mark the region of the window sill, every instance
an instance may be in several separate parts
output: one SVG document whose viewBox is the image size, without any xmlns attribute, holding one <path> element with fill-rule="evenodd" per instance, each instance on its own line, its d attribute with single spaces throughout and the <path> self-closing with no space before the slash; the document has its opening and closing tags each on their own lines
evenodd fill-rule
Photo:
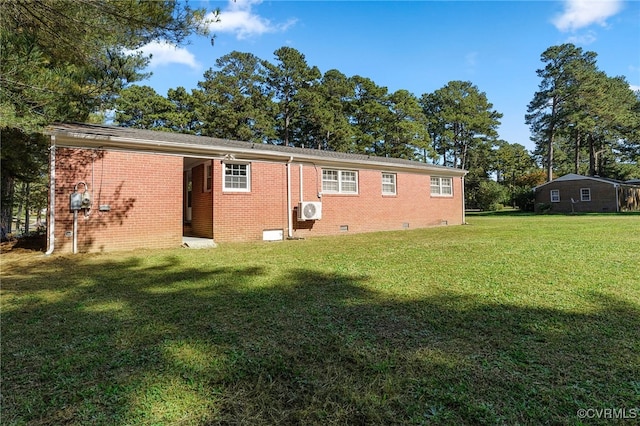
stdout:
<svg viewBox="0 0 640 426">
<path fill-rule="evenodd" d="M 329 196 L 336 196 L 340 197 L 349 196 L 358 196 L 361 194 L 357 193 L 334 193 L 322 192 L 322 196 L 324 197 Z"/>
</svg>

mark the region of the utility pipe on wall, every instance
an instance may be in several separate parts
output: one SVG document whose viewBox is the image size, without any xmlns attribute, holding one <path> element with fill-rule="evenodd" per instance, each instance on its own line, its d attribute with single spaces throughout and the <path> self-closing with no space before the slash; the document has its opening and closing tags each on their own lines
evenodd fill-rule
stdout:
<svg viewBox="0 0 640 426">
<path fill-rule="evenodd" d="M 55 152 L 56 154 L 55 136 L 51 135 L 50 158 L 50 177 L 49 208 L 49 215 L 47 225 L 49 232 L 49 247 L 45 254 L 50 256 L 53 252 L 55 247 L 55 234 L 54 230 L 55 222 L 55 190 L 56 186 L 55 177 Z"/>
<path fill-rule="evenodd" d="M 302 202 L 304 201 L 303 192 L 303 164 L 299 164 L 299 185 L 300 189 L 299 192 L 300 192 L 299 196 L 300 200 L 298 201 Z"/>
<path fill-rule="evenodd" d="M 462 223 L 460 224 L 466 224 L 466 220 L 465 203 L 465 191 L 464 193 L 465 187 L 465 181 L 464 176 L 461 176 L 461 180 L 462 206 Z"/>
<path fill-rule="evenodd" d="M 292 206 L 291 199 L 292 198 L 291 191 L 291 164 L 293 160 L 293 156 L 290 156 L 288 161 L 286 164 L 287 186 L 287 212 L 288 234 L 288 238 L 293 238 L 292 210 Z"/>
<path fill-rule="evenodd" d="M 78 210 L 74 210 L 73 213 L 73 238 L 72 253 L 77 255 L 78 251 Z"/>
</svg>

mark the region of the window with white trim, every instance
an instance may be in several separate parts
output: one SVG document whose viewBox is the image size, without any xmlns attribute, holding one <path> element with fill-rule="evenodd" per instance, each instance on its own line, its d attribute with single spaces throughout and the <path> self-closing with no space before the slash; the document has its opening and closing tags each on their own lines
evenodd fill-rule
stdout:
<svg viewBox="0 0 640 426">
<path fill-rule="evenodd" d="M 556 189 L 554 189 L 550 191 L 550 201 L 553 202 L 560 202 L 560 191 Z"/>
<path fill-rule="evenodd" d="M 382 173 L 382 195 L 396 195 L 396 173 Z"/>
<path fill-rule="evenodd" d="M 430 181 L 431 195 L 436 196 L 453 196 L 453 181 L 451 177 L 434 177 L 432 176 Z"/>
<path fill-rule="evenodd" d="M 204 165 L 204 176 L 203 189 L 206 193 L 207 192 L 211 191 L 212 187 L 212 164 L 209 162 Z"/>
<path fill-rule="evenodd" d="M 224 163 L 223 172 L 223 190 L 229 192 L 250 192 L 250 164 L 242 163 Z"/>
<path fill-rule="evenodd" d="M 358 194 L 358 175 L 356 171 L 325 169 L 322 170 L 322 188 L 323 192 L 331 193 Z"/>
<path fill-rule="evenodd" d="M 591 201 L 591 193 L 590 188 L 581 188 L 580 191 L 580 196 L 581 201 L 585 202 L 586 201 Z"/>
</svg>

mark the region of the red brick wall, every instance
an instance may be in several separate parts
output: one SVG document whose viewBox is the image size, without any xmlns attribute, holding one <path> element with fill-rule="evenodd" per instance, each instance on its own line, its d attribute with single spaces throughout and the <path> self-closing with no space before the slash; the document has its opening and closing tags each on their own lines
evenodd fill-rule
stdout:
<svg viewBox="0 0 640 426">
<path fill-rule="evenodd" d="M 405 224 L 410 228 L 418 228 L 448 224 L 462 224 L 462 178 L 453 178 L 454 197 L 431 197 L 430 192 L 430 176 L 407 173 L 397 173 L 397 194 L 393 196 L 382 196 L 382 171 L 358 170 L 359 193 L 355 195 L 331 194 L 324 193 L 320 199 L 317 195 L 322 191 L 322 168 L 311 165 L 303 165 L 303 201 L 322 201 L 322 219 L 315 221 L 298 221 L 296 211 L 300 197 L 300 164 L 291 164 L 292 224 L 295 238 L 346 233 L 340 227 L 346 225 L 349 233 L 354 233 L 404 229 Z M 251 191 L 247 193 L 231 193 L 222 191 L 222 162 L 214 161 L 214 239 L 219 242 L 229 241 L 260 240 L 265 229 L 281 229 L 286 238 L 288 229 L 287 214 L 287 185 L 286 164 L 251 162 Z"/>
<path fill-rule="evenodd" d="M 441 225 L 445 222 L 450 225 L 462 223 L 461 178 L 453 178 L 454 188 L 454 197 L 431 197 L 430 192 L 430 176 L 406 173 L 396 173 L 396 195 L 382 195 L 382 172 L 374 170 L 358 170 L 358 195 L 324 193 L 321 199 L 317 198 L 317 193 L 322 191 L 322 169 L 306 166 L 303 171 L 305 184 L 304 193 L 304 201 L 322 201 L 322 219 L 314 222 L 300 222 L 294 220 L 295 235 L 302 237 L 316 235 L 326 235 L 344 233 L 354 233 L 391 230 L 418 228 Z M 294 203 L 297 207 L 299 191 L 294 191 Z M 293 185 L 295 189 L 299 181 L 296 174 Z M 348 227 L 348 232 L 340 229 L 344 226 Z"/>
<path fill-rule="evenodd" d="M 83 252 L 126 250 L 140 248 L 180 247 L 182 237 L 183 161 L 181 157 L 123 152 L 58 148 L 56 152 L 56 167 L 55 252 L 70 252 L 72 247 L 73 214 L 69 208 L 69 198 L 77 182 L 84 181 L 88 184 L 93 201 L 92 210 L 87 218 L 81 210 L 78 215 L 78 251 Z M 108 205 L 111 211 L 99 211 L 99 205 Z"/>
<path fill-rule="evenodd" d="M 307 164 L 302 167 L 304 191 L 300 197 L 300 164 L 291 164 L 291 212 L 287 208 L 287 167 L 286 163 L 250 162 L 250 192 L 231 192 L 223 190 L 223 161 L 211 160 L 213 166 L 212 191 L 204 190 L 204 163 L 192 168 L 192 221 L 189 230 L 192 235 L 214 239 L 218 242 L 262 240 L 264 230 L 282 230 L 285 239 L 288 233 L 288 214 L 291 214 L 294 237 L 307 237 L 345 233 L 340 226 L 347 226 L 350 233 L 419 228 L 445 224 L 462 224 L 462 179 L 453 177 L 454 197 L 431 197 L 430 192 L 430 176 L 410 173 L 397 173 L 397 195 L 382 196 L 382 172 L 372 170 L 357 170 L 359 194 L 355 195 L 332 194 L 324 193 L 320 199 L 317 194 L 322 192 L 322 168 Z M 183 158 L 173 156 L 133 153 L 64 149 L 58 148 L 56 162 L 56 251 L 71 251 L 72 237 L 65 234 L 71 232 L 73 215 L 69 208 L 69 197 L 77 181 L 87 181 L 93 198 L 93 208 L 86 220 L 81 210 L 79 217 L 78 247 L 81 252 L 173 247 L 180 246 L 183 229 Z M 301 197 L 303 201 L 322 201 L 322 219 L 315 221 L 297 221 L 296 210 Z M 111 211 L 99 212 L 99 205 L 109 205 Z"/>
<path fill-rule="evenodd" d="M 213 176 L 213 199 L 214 239 L 219 242 L 232 241 L 262 240 L 263 230 L 282 229 L 286 238 L 287 222 L 287 195 L 286 164 L 280 163 L 252 162 L 250 166 L 250 192 L 237 192 L 223 191 L 223 163 L 217 159 L 214 163 Z"/>
</svg>

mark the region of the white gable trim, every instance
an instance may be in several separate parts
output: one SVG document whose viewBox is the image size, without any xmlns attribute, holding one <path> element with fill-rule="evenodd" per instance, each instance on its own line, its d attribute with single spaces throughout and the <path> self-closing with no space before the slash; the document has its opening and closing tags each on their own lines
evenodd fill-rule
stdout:
<svg viewBox="0 0 640 426">
<path fill-rule="evenodd" d="M 615 187 L 621 186 L 620 184 L 596 177 L 579 175 L 577 174 L 569 174 L 562 176 L 551 181 L 537 186 L 532 189 L 535 191 L 551 183 L 557 182 L 570 181 L 592 180 L 595 181 L 611 185 Z"/>
</svg>

